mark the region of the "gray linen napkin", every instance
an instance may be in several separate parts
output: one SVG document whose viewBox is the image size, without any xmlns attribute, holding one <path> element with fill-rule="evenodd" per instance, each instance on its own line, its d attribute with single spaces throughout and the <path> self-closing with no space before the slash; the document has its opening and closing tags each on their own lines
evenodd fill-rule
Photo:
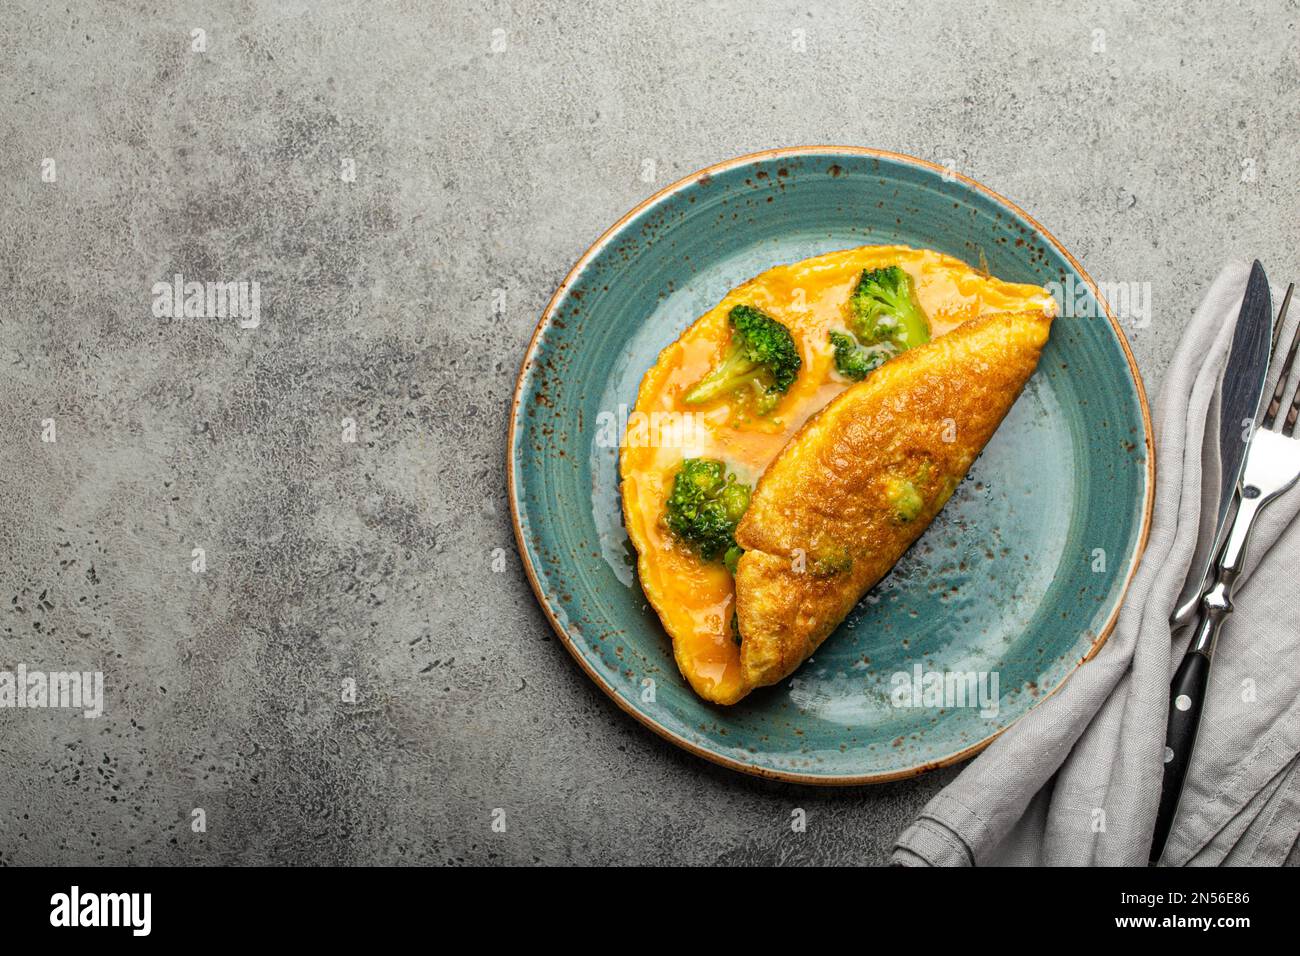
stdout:
<svg viewBox="0 0 1300 956">
<path fill-rule="evenodd" d="M 1188 630 L 1173 636 L 1167 622 L 1201 536 L 1203 483 L 1217 473 L 1217 422 L 1213 407 L 1249 271 L 1246 262 L 1225 266 L 1184 332 L 1155 407 L 1156 497 L 1150 538 L 1114 631 L 1100 653 L 972 762 L 896 841 L 893 860 L 908 865 L 1146 865 L 1161 785 L 1169 682 L 1187 646 Z M 1163 862 L 1174 865 L 1281 864 L 1296 850 L 1300 824 L 1300 522 L 1291 521 L 1300 510 L 1300 485 L 1265 508 L 1256 523 L 1244 576 L 1217 648 L 1198 743 Z M 1300 318 L 1300 309 L 1293 309 L 1281 342 L 1284 350 Z"/>
</svg>

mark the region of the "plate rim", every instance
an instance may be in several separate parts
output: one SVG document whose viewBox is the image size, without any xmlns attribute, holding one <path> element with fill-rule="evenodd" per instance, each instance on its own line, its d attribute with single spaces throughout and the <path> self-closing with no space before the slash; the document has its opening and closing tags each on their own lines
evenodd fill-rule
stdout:
<svg viewBox="0 0 1300 956">
<path fill-rule="evenodd" d="M 761 161 L 793 156 L 851 154 L 909 164 L 959 180 L 1027 221 L 1074 268 L 1102 308 L 1123 351 L 1140 406 L 1146 455 L 1144 498 L 1139 538 L 1114 606 L 1086 653 L 1034 706 L 1056 693 L 1081 666 L 1094 658 L 1114 630 L 1125 599 L 1147 545 L 1153 518 L 1156 470 L 1154 434 L 1149 403 L 1142 377 L 1124 331 L 1091 276 L 1055 236 L 1016 203 L 965 174 L 911 155 L 863 146 L 808 145 L 770 148 L 720 161 L 695 171 L 649 195 L 604 230 L 571 267 L 546 304 L 525 351 L 514 388 L 507 433 L 507 492 L 514 535 L 523 567 L 538 604 L 563 645 L 585 673 L 619 709 L 667 741 L 714 764 L 752 776 L 784 782 L 825 787 L 851 787 L 906 779 L 962 762 L 982 751 L 1019 719 L 952 755 L 898 770 L 877 773 L 821 775 L 774 769 L 738 760 L 693 743 L 624 701 L 615 689 L 591 666 L 554 614 L 545 597 L 522 530 L 516 480 L 516 436 L 525 381 L 543 331 L 552 324 L 556 304 L 590 262 L 628 222 L 663 199 L 717 173 Z"/>
</svg>

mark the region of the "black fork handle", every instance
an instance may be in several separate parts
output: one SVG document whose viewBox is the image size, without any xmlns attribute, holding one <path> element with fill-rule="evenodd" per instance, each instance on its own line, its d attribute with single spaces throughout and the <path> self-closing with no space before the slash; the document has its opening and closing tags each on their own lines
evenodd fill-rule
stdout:
<svg viewBox="0 0 1300 956">
<path fill-rule="evenodd" d="M 1193 752 L 1208 685 L 1210 657 L 1193 649 L 1185 655 L 1171 683 L 1169 714 L 1165 745 L 1165 759 L 1162 789 L 1150 857 L 1150 863 L 1157 863 L 1162 856 L 1176 813 Z"/>
</svg>

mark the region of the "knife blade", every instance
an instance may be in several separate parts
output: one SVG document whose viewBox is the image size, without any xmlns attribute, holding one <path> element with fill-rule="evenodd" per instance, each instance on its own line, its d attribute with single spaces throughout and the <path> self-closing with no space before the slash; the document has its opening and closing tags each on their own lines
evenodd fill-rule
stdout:
<svg viewBox="0 0 1300 956">
<path fill-rule="evenodd" d="M 1219 447 L 1220 479 L 1217 499 L 1208 510 L 1214 515 L 1214 534 L 1198 547 L 1170 621 L 1177 628 L 1196 618 L 1214 558 L 1222 548 L 1250 440 L 1256 424 L 1266 381 L 1273 336 L 1273 319 L 1269 284 L 1261 263 L 1257 259 L 1253 264 L 1233 336 L 1232 344 L 1219 393 Z"/>
</svg>

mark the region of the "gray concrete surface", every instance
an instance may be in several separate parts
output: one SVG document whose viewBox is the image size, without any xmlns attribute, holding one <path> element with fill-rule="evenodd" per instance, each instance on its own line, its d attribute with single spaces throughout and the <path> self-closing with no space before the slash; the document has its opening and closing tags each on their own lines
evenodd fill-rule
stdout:
<svg viewBox="0 0 1300 956">
<path fill-rule="evenodd" d="M 1225 256 L 1260 256 L 1277 280 L 1298 275 L 1300 121 L 1297 4 L 1141 3 L 762 4 L 432 3 L 0 4 L 0 159 L 5 184 L 0 229 L 0 667 L 103 670 L 106 715 L 89 721 L 67 710 L 0 710 L 0 863 L 651 863 L 881 863 L 896 832 L 954 773 L 853 792 L 815 791 L 745 779 L 677 752 L 616 711 L 553 640 L 515 556 L 502 477 L 507 410 L 517 365 L 545 299 L 592 238 L 654 188 L 722 158 L 776 145 L 862 143 L 947 162 L 1025 205 L 1102 280 L 1151 282 L 1156 318 L 1130 338 L 1154 396 L 1185 318 Z M 234 319 L 160 320 L 151 314 L 153 283 L 185 277 L 261 282 L 260 326 L 242 330 Z M 805 834 L 788 827 L 793 807 L 808 811 Z M 341 419 L 355 419 L 357 442 L 342 441 Z M 657 163 L 655 184 L 640 180 L 645 158 Z M 505 549 L 506 572 L 492 573 L 495 548 Z M 492 831 L 493 809 L 505 810 L 506 832 Z"/>
</svg>

